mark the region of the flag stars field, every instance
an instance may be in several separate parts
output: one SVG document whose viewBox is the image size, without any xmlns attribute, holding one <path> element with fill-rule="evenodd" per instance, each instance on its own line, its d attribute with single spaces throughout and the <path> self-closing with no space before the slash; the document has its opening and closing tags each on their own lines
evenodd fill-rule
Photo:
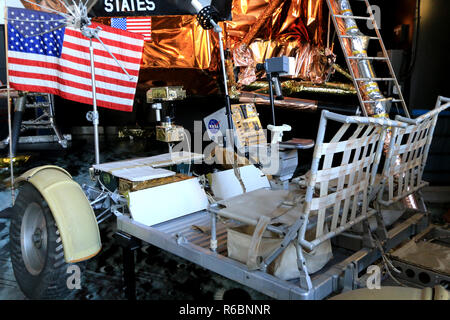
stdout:
<svg viewBox="0 0 450 320">
<path fill-rule="evenodd" d="M 36 11 L 18 8 L 8 8 L 8 74 L 11 85 L 14 89 L 55 94 L 67 99 L 87 104 L 92 104 L 92 89 L 89 47 L 91 41 L 83 35 L 80 30 L 65 26 L 64 20 L 56 14 Z M 98 40 L 93 39 L 97 98 L 98 106 L 124 111 L 132 111 L 144 43 L 144 36 L 101 25 L 99 36 L 105 44 L 132 77 L 127 76 Z M 93 23 L 90 27 L 95 28 L 98 24 Z M 36 21 L 39 17 L 43 21 Z"/>
</svg>

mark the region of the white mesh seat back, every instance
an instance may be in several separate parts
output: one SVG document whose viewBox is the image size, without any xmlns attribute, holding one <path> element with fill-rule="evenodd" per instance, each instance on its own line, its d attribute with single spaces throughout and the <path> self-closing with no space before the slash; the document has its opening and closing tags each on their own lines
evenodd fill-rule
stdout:
<svg viewBox="0 0 450 320">
<path fill-rule="evenodd" d="M 307 247 L 314 247 L 326 240 L 346 230 L 355 224 L 368 217 L 368 196 L 369 188 L 374 182 L 386 134 L 387 123 L 393 124 L 389 120 L 339 116 L 324 110 L 322 115 L 313 158 L 311 172 L 307 180 L 307 192 L 303 211 L 307 219 L 317 214 L 316 236 L 313 241 L 305 241 L 304 236 L 306 228 L 302 226 L 302 243 L 307 243 Z M 335 135 L 330 139 L 325 138 L 325 128 L 330 120 L 338 120 L 343 123 Z M 334 187 L 330 188 L 330 181 L 334 181 Z M 325 218 L 331 215 L 331 220 Z"/>
<path fill-rule="evenodd" d="M 418 190 L 427 184 L 422 178 L 425 167 L 435 128 L 439 114 L 450 106 L 450 104 L 441 105 L 442 100 L 438 99 L 437 105 L 435 109 L 430 111 L 414 120 L 397 117 L 400 120 L 406 121 L 410 124 L 405 128 L 393 128 L 391 137 L 389 133 L 390 143 L 383 171 L 384 186 L 388 188 L 381 190 L 379 196 L 379 200 L 382 204 L 389 205 L 404 198 L 409 195 Z"/>
</svg>

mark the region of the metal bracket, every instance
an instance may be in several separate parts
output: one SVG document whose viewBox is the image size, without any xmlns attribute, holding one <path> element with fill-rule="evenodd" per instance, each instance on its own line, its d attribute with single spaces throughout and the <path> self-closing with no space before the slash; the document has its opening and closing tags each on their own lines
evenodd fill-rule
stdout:
<svg viewBox="0 0 450 320">
<path fill-rule="evenodd" d="M 363 222 L 363 232 L 364 230 L 363 239 L 363 246 L 370 248 L 375 248 L 376 245 L 374 240 L 372 236 L 372 231 L 371 233 L 370 226 L 367 218 Z"/>
<path fill-rule="evenodd" d="M 357 271 L 356 266 L 354 262 L 353 262 L 349 264 L 345 270 L 344 274 L 344 278 L 343 291 L 341 292 L 345 292 L 350 291 L 355 289 L 355 284 L 357 281 Z"/>
<path fill-rule="evenodd" d="M 296 223 L 289 228 L 288 231 L 279 247 L 272 252 L 265 260 L 261 262 L 260 267 L 260 268 L 264 269 L 265 268 L 273 262 L 288 246 L 297 236 L 300 229 L 304 222 L 305 218 L 302 216 L 301 218 L 296 221 Z"/>
<path fill-rule="evenodd" d="M 99 114 L 98 112 L 90 111 L 86 113 L 86 118 L 89 122 L 93 122 L 95 125 L 95 123 L 98 124 L 99 122 Z"/>
<path fill-rule="evenodd" d="M 384 221 L 380 210 L 377 210 L 377 212 L 375 215 L 377 223 L 377 228 L 375 231 L 376 234 L 378 238 L 382 243 L 389 238 L 388 233 L 384 223 Z"/>
<path fill-rule="evenodd" d="M 422 190 L 418 190 L 416 193 L 416 197 L 419 207 L 420 212 L 423 213 L 428 216 L 430 215 L 430 212 L 429 212 L 425 203 L 423 195 Z"/>
<path fill-rule="evenodd" d="M 184 243 L 187 243 L 187 239 L 182 235 L 178 233 L 175 236 L 176 242 L 179 246 L 180 245 Z"/>
</svg>

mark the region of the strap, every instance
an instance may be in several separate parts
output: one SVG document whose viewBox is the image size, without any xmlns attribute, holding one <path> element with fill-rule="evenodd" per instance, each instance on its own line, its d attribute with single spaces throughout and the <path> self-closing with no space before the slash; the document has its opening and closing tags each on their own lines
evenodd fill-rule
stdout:
<svg viewBox="0 0 450 320">
<path fill-rule="evenodd" d="M 247 267 L 251 270 L 255 270 L 259 268 L 258 258 L 259 254 L 261 241 L 264 233 L 266 229 L 270 222 L 270 218 L 262 215 L 259 219 L 254 231 L 251 241 L 248 253 L 247 263 Z"/>
<path fill-rule="evenodd" d="M 267 227 L 273 220 L 282 216 L 288 212 L 294 207 L 298 204 L 298 198 L 296 198 L 294 193 L 290 192 L 286 200 L 282 203 L 288 206 L 287 208 L 279 207 L 271 213 L 271 218 L 267 216 L 260 216 L 254 231 L 251 241 L 248 254 L 247 263 L 247 267 L 251 270 L 255 270 L 259 268 L 258 258 L 260 250 L 260 247 L 263 235 L 267 228 Z M 286 202 L 291 202 L 290 204 L 286 204 Z"/>
<path fill-rule="evenodd" d="M 273 223 L 275 219 L 279 218 L 287 213 L 295 207 L 300 205 L 300 203 L 304 202 L 304 194 L 299 194 L 301 195 L 296 196 L 294 192 L 289 192 L 286 200 L 282 202 L 278 208 L 274 210 L 270 216 L 271 216 L 272 221 Z M 279 207 L 283 205 L 287 207 Z"/>
</svg>

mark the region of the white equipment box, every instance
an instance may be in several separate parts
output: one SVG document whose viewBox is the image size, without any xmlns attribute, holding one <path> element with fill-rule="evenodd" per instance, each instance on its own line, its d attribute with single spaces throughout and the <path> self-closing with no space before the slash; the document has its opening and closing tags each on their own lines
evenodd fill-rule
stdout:
<svg viewBox="0 0 450 320">
<path fill-rule="evenodd" d="M 186 180 L 163 185 L 129 193 L 129 208 L 132 218 L 136 221 L 147 226 L 151 226 L 189 214 L 207 209 L 208 203 L 208 199 L 205 192 L 201 187 L 197 178 Z"/>
</svg>

